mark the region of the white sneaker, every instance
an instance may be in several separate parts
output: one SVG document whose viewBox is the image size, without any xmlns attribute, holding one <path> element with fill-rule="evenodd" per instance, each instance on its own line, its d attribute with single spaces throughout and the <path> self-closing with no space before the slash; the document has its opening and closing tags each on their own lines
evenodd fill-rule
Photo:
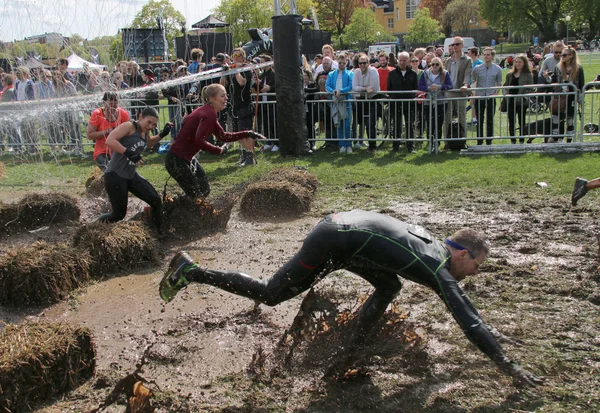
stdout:
<svg viewBox="0 0 600 413">
<path fill-rule="evenodd" d="M 271 149 L 272 152 L 276 152 L 280 149 L 279 148 L 277 145 L 273 145 L 273 147 Z"/>
<path fill-rule="evenodd" d="M 347 151 L 346 147 L 347 148 L 348 147 L 342 146 L 344 147 L 340 147 L 339 151 L 340 155 L 342 153 L 346 153 Z"/>
<path fill-rule="evenodd" d="M 353 147 L 355 148 L 353 149 L 357 149 L 357 150 L 361 148 L 361 144 L 357 142 Z"/>
<path fill-rule="evenodd" d="M 348 146 L 346 152 L 346 153 L 351 154 L 353 153 L 353 150 L 351 146 Z"/>
<path fill-rule="evenodd" d="M 273 147 L 274 145 L 265 144 L 263 147 L 263 151 L 270 151 Z"/>
<path fill-rule="evenodd" d="M 369 145 L 363 141 L 361 143 L 360 141 L 360 146 L 363 147 L 368 147 Z"/>
</svg>

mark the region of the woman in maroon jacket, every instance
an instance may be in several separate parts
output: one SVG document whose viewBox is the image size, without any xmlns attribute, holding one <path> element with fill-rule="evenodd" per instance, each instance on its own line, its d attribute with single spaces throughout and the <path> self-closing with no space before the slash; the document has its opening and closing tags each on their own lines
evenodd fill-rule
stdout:
<svg viewBox="0 0 600 413">
<path fill-rule="evenodd" d="M 219 84 L 213 84 L 203 88 L 201 96 L 203 104 L 184 119 L 181 129 L 165 157 L 165 166 L 171 177 L 175 179 L 187 196 L 193 198 L 209 196 L 210 188 L 205 172 L 200 164 L 194 157 L 199 150 L 217 154 L 224 154 L 228 151 L 226 147 L 219 147 L 207 142 L 207 138 L 214 134 L 217 139 L 224 142 L 233 142 L 244 138 L 265 139 L 262 135 L 250 130 L 237 132 L 225 132 L 218 121 L 218 112 L 225 109 L 228 100 L 225 88 Z"/>
</svg>

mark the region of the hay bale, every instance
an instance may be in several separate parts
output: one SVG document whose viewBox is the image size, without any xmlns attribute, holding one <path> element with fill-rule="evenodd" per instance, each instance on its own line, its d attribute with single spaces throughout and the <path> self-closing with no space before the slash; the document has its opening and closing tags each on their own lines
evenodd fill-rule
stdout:
<svg viewBox="0 0 600 413">
<path fill-rule="evenodd" d="M 52 224 L 78 221 L 80 216 L 80 210 L 77 204 L 77 200 L 70 195 L 62 193 L 49 193 L 47 194 L 29 194 L 24 197 L 16 204 L 8 204 L 0 203 L 0 231 L 11 232 L 17 232 L 20 230 L 29 230 Z"/>
<path fill-rule="evenodd" d="M 29 304 L 42 305 L 55 303 L 66 298 L 70 292 L 77 288 L 89 279 L 89 272 L 90 258 L 89 254 L 78 251 L 66 243 L 51 244 L 41 241 L 30 245 L 11 249 L 0 257 L 0 304 L 12 306 L 31 305 Z"/>
<path fill-rule="evenodd" d="M 0 411 L 14 413 L 31 411 L 34 405 L 66 391 L 72 390 L 93 376 L 96 363 L 96 353 L 93 341 L 89 330 L 60 323 L 26 323 L 18 325 L 8 325 L 0 335 Z"/>
<path fill-rule="evenodd" d="M 296 183 L 314 193 L 315 193 L 319 185 L 319 181 L 315 175 L 303 169 L 295 168 L 280 168 L 269 171 L 262 179 L 263 181 L 272 182 L 291 182 Z"/>
<path fill-rule="evenodd" d="M 136 269 L 158 262 L 159 255 L 158 242 L 142 222 L 122 221 L 112 224 L 97 222 L 83 226 L 76 232 L 73 238 L 73 245 L 89 254 L 91 258 L 90 271 L 91 276 L 95 278 L 111 273 L 131 269 Z"/>
<path fill-rule="evenodd" d="M 0 179 L 3 179 L 5 176 L 5 164 L 2 162 L 0 162 Z"/>
<path fill-rule="evenodd" d="M 104 173 L 99 168 L 95 167 L 88 177 L 85 184 L 87 195 L 98 197 L 99 196 L 108 196 L 105 189 L 104 178 Z"/>
<path fill-rule="evenodd" d="M 285 181 L 261 181 L 249 185 L 242 197 L 240 205 L 241 212 L 245 217 L 254 219 L 275 218 L 296 218 L 310 210 L 311 203 L 315 193 L 305 187 L 293 182 Z"/>
<path fill-rule="evenodd" d="M 201 231 L 206 231 L 210 232 L 221 231 L 225 229 L 229 220 L 233 206 L 238 196 L 232 193 L 228 193 L 211 201 L 199 199 L 194 200 L 184 195 L 177 196 L 173 199 L 167 197 L 163 203 L 164 223 L 164 227 L 170 231 L 179 234 L 193 233 Z"/>
</svg>

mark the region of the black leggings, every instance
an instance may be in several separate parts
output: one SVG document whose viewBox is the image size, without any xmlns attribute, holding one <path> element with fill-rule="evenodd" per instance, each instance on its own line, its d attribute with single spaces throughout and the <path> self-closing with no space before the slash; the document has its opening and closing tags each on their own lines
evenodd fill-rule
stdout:
<svg viewBox="0 0 600 413">
<path fill-rule="evenodd" d="M 326 217 L 313 229 L 304 242 L 301 250 L 282 267 L 269 280 L 260 280 L 236 271 L 222 271 L 209 269 L 192 272 L 190 279 L 217 287 L 229 292 L 249 298 L 270 306 L 274 306 L 296 296 L 310 288 L 328 274 L 338 269 L 344 268 L 358 275 L 373 285 L 376 289 L 362 307 L 353 344 L 360 344 L 367 336 L 373 325 L 383 314 L 402 286 L 399 278 L 396 273 L 378 265 L 373 261 L 362 259 L 358 260 L 353 257 L 359 250 L 371 242 L 369 234 L 338 231 L 341 227 Z M 376 251 L 378 246 L 372 246 Z"/>
<path fill-rule="evenodd" d="M 197 160 L 194 157 L 191 162 L 181 158 L 169 151 L 166 155 L 165 160 L 165 166 L 170 176 L 174 178 L 186 195 L 191 198 L 206 197 L 210 194 L 210 186 L 205 171 Z"/>
<path fill-rule="evenodd" d="M 117 222 L 123 220 L 127 212 L 128 196 L 128 192 L 132 192 L 131 193 L 151 206 L 151 212 L 152 220 L 157 229 L 161 230 L 162 222 L 162 205 L 161 198 L 153 186 L 136 172 L 132 179 L 121 178 L 116 172 L 109 172 L 104 174 L 105 188 L 109 197 L 112 209 L 110 213 L 102 215 L 98 220 L 102 222 Z"/>
</svg>

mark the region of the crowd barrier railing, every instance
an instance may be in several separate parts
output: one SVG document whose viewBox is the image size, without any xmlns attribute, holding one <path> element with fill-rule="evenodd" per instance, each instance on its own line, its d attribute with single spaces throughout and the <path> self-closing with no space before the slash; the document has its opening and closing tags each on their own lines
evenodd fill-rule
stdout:
<svg viewBox="0 0 600 413">
<path fill-rule="evenodd" d="M 582 102 L 580 129 L 583 141 L 590 140 L 596 138 L 600 138 L 600 132 L 599 128 L 600 122 L 600 82 L 590 82 L 584 85 L 581 101 Z"/>
<path fill-rule="evenodd" d="M 307 95 L 304 106 L 307 120 L 308 139 L 313 147 L 323 144 L 337 146 L 339 140 L 344 139 L 376 149 L 388 144 L 395 150 L 401 145 L 408 147 L 421 146 L 431 153 L 437 153 L 443 145 L 449 146 L 463 141 L 470 145 L 497 143 L 501 141 L 518 143 L 539 141 L 550 142 L 593 140 L 600 137 L 598 129 L 587 131 L 591 126 L 600 124 L 600 82 L 589 82 L 581 92 L 571 84 L 504 86 L 484 89 L 472 88 L 467 95 L 455 97 L 417 91 L 388 91 L 377 93 L 374 98 L 366 99 L 355 93 L 348 93 L 345 108 L 350 130 L 335 125 L 332 113 L 335 102 L 330 93 L 320 92 Z M 91 109 L 65 104 L 54 110 L 45 110 L 43 101 L 25 104 L 18 102 L 0 105 L 0 146 L 24 149 L 40 145 L 77 151 L 94 144 L 87 138 L 86 129 Z M 279 134 L 277 127 L 278 108 L 275 93 L 253 95 L 255 115 L 254 129 L 264 134 L 270 144 L 274 144 Z M 198 102 L 185 101 L 180 104 L 153 105 L 159 112 L 161 122 L 172 121 L 178 130 L 184 115 L 199 106 Z M 143 107 L 143 97 L 122 95 L 119 105 L 128 110 L 134 119 Z M 477 110 L 484 111 L 484 125 L 479 114 L 477 125 L 470 122 Z M 231 113 L 221 119 L 225 128 L 231 130 Z M 492 92 L 491 96 L 477 96 L 482 91 Z M 99 97 L 94 103 L 93 107 L 102 107 Z M 552 113 L 553 99 L 559 109 Z M 14 116 L 20 112 L 31 114 L 26 116 Z M 507 110 L 501 111 L 503 99 Z M 488 124 L 491 115 L 493 122 Z"/>
</svg>

